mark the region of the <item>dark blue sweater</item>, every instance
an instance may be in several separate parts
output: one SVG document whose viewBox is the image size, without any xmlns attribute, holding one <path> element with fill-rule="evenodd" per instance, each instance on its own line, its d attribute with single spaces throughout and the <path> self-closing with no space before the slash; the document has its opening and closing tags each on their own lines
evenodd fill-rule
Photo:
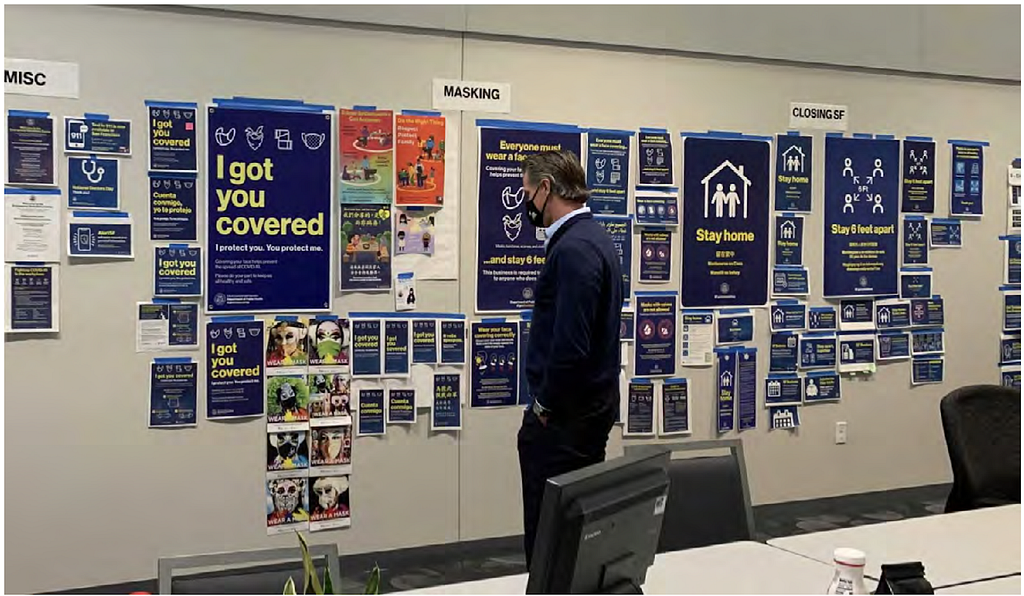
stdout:
<svg viewBox="0 0 1024 596">
<path fill-rule="evenodd" d="M 526 375 L 532 397 L 551 412 L 552 417 L 570 421 L 589 416 L 617 412 L 620 368 L 620 321 L 623 299 L 619 256 L 611 238 L 589 212 L 568 219 L 549 241 L 545 263 L 536 284 L 535 299 L 526 358 Z"/>
</svg>

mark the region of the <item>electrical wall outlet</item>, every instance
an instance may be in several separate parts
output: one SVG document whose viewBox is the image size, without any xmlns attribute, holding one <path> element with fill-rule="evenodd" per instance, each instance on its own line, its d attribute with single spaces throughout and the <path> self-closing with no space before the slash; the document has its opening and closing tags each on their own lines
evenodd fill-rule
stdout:
<svg viewBox="0 0 1024 596">
<path fill-rule="evenodd" d="M 841 422 L 837 422 L 835 426 L 835 443 L 838 445 L 847 443 L 847 422 L 843 421 Z"/>
</svg>

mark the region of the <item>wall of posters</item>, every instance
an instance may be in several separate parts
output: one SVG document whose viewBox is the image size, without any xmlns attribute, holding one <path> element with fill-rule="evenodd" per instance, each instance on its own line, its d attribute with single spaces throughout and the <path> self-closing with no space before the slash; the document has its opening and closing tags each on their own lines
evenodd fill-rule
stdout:
<svg viewBox="0 0 1024 596">
<path fill-rule="evenodd" d="M 636 292 L 636 349 L 634 364 L 636 376 L 671 376 L 675 373 L 676 359 L 676 328 L 677 296 L 676 292 Z"/>
<path fill-rule="evenodd" d="M 250 317 L 213 317 L 206 324 L 206 416 L 210 419 L 258 416 L 264 414 L 264 324 Z"/>
<path fill-rule="evenodd" d="M 472 359 L 470 400 L 472 407 L 488 407 L 513 406 L 518 403 L 519 375 L 519 325 L 516 321 L 494 320 L 486 320 L 479 322 L 474 322 L 471 327 L 471 349 Z"/>
<path fill-rule="evenodd" d="M 952 168 L 950 214 L 954 216 L 979 217 L 984 213 L 983 196 L 984 148 L 989 143 L 971 141 L 951 140 Z"/>
<path fill-rule="evenodd" d="M 331 249 L 333 173 L 331 142 L 333 138 L 333 108 L 288 103 L 288 108 L 263 109 L 243 102 L 226 101 L 208 108 L 207 171 L 207 310 L 212 312 L 325 310 L 330 307 L 332 295 Z"/>
<path fill-rule="evenodd" d="M 897 290 L 898 236 L 899 142 L 885 138 L 846 138 L 839 136 L 828 136 L 825 145 L 824 296 L 830 297 L 895 294 Z"/>
<path fill-rule="evenodd" d="M 339 176 L 340 180 L 339 191 L 341 203 L 374 204 L 391 205 L 394 191 L 394 134 L 393 111 L 387 110 L 365 109 L 358 107 L 354 109 L 339 109 Z"/>
<path fill-rule="evenodd" d="M 378 205 L 362 205 L 342 204 L 341 209 L 341 228 L 339 242 L 341 249 L 341 261 L 340 282 L 342 291 L 386 291 L 392 288 L 392 235 L 391 210 L 388 206 Z"/>
<path fill-rule="evenodd" d="M 768 296 L 770 143 L 762 138 L 727 138 L 690 136 L 683 140 L 683 210 L 682 242 L 686 249 L 683 253 L 682 305 L 688 307 L 765 306 Z"/>
<path fill-rule="evenodd" d="M 54 122 L 48 113 L 17 110 L 9 110 L 7 120 L 7 166 L 5 174 L 5 183 L 11 185 L 34 186 L 55 186 L 57 182 L 57 171 Z"/>
<path fill-rule="evenodd" d="M 395 200 L 396 205 L 415 205 L 440 206 L 444 205 L 446 119 L 437 112 L 404 111 L 395 117 L 395 149 L 396 177 Z"/>
<path fill-rule="evenodd" d="M 902 143 L 902 158 L 901 213 L 934 213 L 935 196 L 935 156 L 936 146 L 930 137 L 907 137 Z"/>
<path fill-rule="evenodd" d="M 808 136 L 800 136 L 792 132 L 786 135 L 777 135 L 776 142 L 775 210 L 785 212 L 810 212 L 812 206 L 813 152 L 813 138 Z"/>
<path fill-rule="evenodd" d="M 633 131 L 589 129 L 587 133 L 587 143 L 586 162 L 587 186 L 592 192 L 587 204 L 595 214 L 626 215 L 628 211 L 630 179 L 630 151 Z"/>
<path fill-rule="evenodd" d="M 196 103 L 178 102 L 145 101 L 148 112 L 148 170 L 152 172 L 165 172 L 198 173 L 198 115 Z"/>
</svg>

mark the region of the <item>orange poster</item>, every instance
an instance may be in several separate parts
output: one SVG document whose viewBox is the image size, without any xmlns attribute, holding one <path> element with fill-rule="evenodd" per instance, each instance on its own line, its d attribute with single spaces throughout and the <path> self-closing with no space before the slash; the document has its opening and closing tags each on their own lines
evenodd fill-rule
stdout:
<svg viewBox="0 0 1024 596">
<path fill-rule="evenodd" d="M 441 116 L 401 114 L 396 116 L 395 168 L 396 176 L 396 205 L 442 206 L 444 201 L 445 118 Z"/>
</svg>

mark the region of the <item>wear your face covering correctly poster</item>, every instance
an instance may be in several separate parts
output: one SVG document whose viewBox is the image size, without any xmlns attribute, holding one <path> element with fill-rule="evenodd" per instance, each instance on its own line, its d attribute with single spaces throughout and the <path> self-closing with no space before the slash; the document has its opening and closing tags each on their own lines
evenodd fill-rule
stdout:
<svg viewBox="0 0 1024 596">
<path fill-rule="evenodd" d="M 472 356 L 471 393 L 471 407 L 488 407 L 513 406 L 518 403 L 519 373 L 519 324 L 515 321 L 493 320 L 486 320 L 472 324 L 471 352 Z"/>
<path fill-rule="evenodd" d="M 725 138 L 690 136 L 683 139 L 683 220 L 682 231 L 683 255 L 682 306 L 687 307 L 704 307 L 765 306 L 768 295 L 770 142 L 760 137 Z"/>
<path fill-rule="evenodd" d="M 295 104 L 267 109 L 237 101 L 225 101 L 207 108 L 207 264 L 208 312 L 263 311 L 284 312 L 324 310 L 330 307 L 332 297 L 331 244 L 333 188 L 333 107 Z"/>
<path fill-rule="evenodd" d="M 477 231 L 476 312 L 509 312 L 533 308 L 535 284 L 545 261 L 544 232 L 529 223 L 525 211 L 525 202 L 529 200 L 522 182 L 521 163 L 528 155 L 549 150 L 569 150 L 580 156 L 582 130 L 574 126 L 491 120 L 478 120 L 480 141 Z"/>
</svg>

